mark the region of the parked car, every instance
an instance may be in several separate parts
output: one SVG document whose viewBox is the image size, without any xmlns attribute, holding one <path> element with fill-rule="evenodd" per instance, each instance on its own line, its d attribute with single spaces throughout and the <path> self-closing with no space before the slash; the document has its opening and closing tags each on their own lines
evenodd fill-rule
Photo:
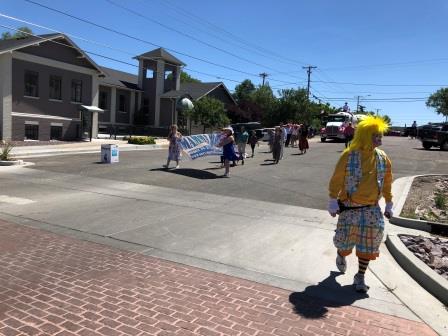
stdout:
<svg viewBox="0 0 448 336">
<path fill-rule="evenodd" d="M 448 123 L 431 123 L 418 128 L 418 137 L 422 143 L 423 147 L 428 150 L 432 147 L 438 147 L 442 150 L 448 151 Z"/>
<path fill-rule="evenodd" d="M 275 131 L 274 130 L 276 129 L 272 128 L 265 128 L 261 129 L 258 129 L 256 130 L 257 138 L 262 141 L 268 141 L 269 139 L 269 130 Z"/>
<path fill-rule="evenodd" d="M 388 130 L 385 134 L 385 136 L 402 136 L 402 132 L 399 130 Z"/>
</svg>

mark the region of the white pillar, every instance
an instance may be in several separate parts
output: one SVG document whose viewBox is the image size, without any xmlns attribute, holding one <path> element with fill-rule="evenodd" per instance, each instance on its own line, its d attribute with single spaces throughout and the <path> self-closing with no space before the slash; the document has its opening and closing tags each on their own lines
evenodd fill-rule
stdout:
<svg viewBox="0 0 448 336">
<path fill-rule="evenodd" d="M 154 105 L 155 107 L 155 111 L 154 126 L 159 128 L 160 124 L 160 97 L 164 92 L 164 85 L 165 77 L 164 79 L 165 72 L 164 74 L 165 68 L 165 62 L 162 60 L 157 60 L 156 73 L 156 92 Z"/>
<path fill-rule="evenodd" d="M 116 89 L 117 88 L 113 87 L 111 89 L 111 94 L 110 113 L 110 122 L 111 124 L 115 124 L 116 120 Z"/>
<path fill-rule="evenodd" d="M 139 62 L 138 82 L 138 85 L 140 89 L 143 89 L 143 86 L 144 80 L 146 77 L 147 70 L 144 67 L 144 60 L 140 59 Z"/>
<path fill-rule="evenodd" d="M 181 72 L 181 68 L 180 66 L 176 66 L 175 73 L 174 71 L 175 83 L 175 90 L 179 90 L 180 88 L 180 80 Z"/>
<path fill-rule="evenodd" d="M 92 79 L 92 104 L 90 105 L 98 107 L 99 99 L 99 85 L 98 76 L 93 74 Z M 97 138 L 98 136 L 98 112 L 94 113 L 92 113 L 92 138 Z"/>
<path fill-rule="evenodd" d="M 0 139 L 5 140 L 11 140 L 12 136 L 12 115 L 11 117 L 12 109 L 12 54 L 10 53 L 0 54 L 0 72 L 1 76 L 0 85 L 0 97 L 3 99 L 0 103 Z"/>
<path fill-rule="evenodd" d="M 135 91 L 131 91 L 130 98 L 130 111 L 129 124 L 132 125 L 134 124 L 134 120 L 135 106 Z"/>
</svg>

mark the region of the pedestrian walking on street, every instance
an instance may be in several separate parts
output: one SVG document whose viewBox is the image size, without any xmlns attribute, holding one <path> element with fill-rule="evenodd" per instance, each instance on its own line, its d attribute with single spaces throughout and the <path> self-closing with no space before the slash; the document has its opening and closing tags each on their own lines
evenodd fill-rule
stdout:
<svg viewBox="0 0 448 336">
<path fill-rule="evenodd" d="M 292 126 L 291 141 L 291 147 L 297 147 L 297 143 L 299 138 L 299 125 L 295 124 Z"/>
<path fill-rule="evenodd" d="M 223 152 L 224 162 L 225 172 L 223 176 L 226 177 L 230 177 L 230 161 L 233 161 L 238 160 L 238 156 L 236 155 L 234 145 L 235 145 L 235 141 L 233 135 L 233 130 L 230 128 L 224 128 L 225 136 L 220 142 L 218 145 L 219 147 L 223 147 Z"/>
<path fill-rule="evenodd" d="M 269 129 L 268 132 L 268 140 L 269 152 L 272 153 L 273 151 L 273 147 L 274 137 L 275 131 L 271 129 Z"/>
<path fill-rule="evenodd" d="M 275 129 L 274 137 L 273 142 L 273 159 L 275 164 L 278 164 L 281 158 L 283 143 L 283 131 L 281 127 L 277 126 Z"/>
<path fill-rule="evenodd" d="M 253 159 L 254 155 L 254 150 L 256 145 L 260 146 L 259 145 L 258 138 L 257 139 L 256 132 L 254 131 L 252 131 L 250 136 L 249 139 L 249 145 L 250 143 L 252 154 L 251 156 Z"/>
<path fill-rule="evenodd" d="M 284 150 L 287 136 L 287 132 L 286 125 L 282 125 L 281 123 L 280 127 L 282 131 L 282 137 L 281 146 L 280 159 L 283 159 Z"/>
<path fill-rule="evenodd" d="M 301 152 L 301 154 L 305 154 L 307 150 L 308 148 L 309 150 L 308 135 L 308 126 L 306 125 L 301 125 L 299 131 L 299 149 Z"/>
<path fill-rule="evenodd" d="M 350 121 L 347 126 L 344 128 L 345 146 L 347 148 L 352 140 L 354 135 L 355 130 Z"/>
<path fill-rule="evenodd" d="M 378 148 L 382 142 L 382 137 L 389 127 L 382 117 L 368 116 L 358 124 L 353 140 L 350 145 L 342 154 L 337 164 L 329 184 L 329 197 L 328 210 L 332 217 L 339 215 L 333 242 L 337 250 L 336 265 L 340 272 L 345 273 L 347 267 L 346 256 L 350 254 L 355 246 L 358 259 L 358 272 L 354 277 L 353 285 L 356 291 L 366 293 L 370 287 L 365 282 L 364 276 L 370 261 L 376 259 L 379 255 L 379 248 L 384 234 L 384 218 L 378 203 L 381 197 L 385 197 L 386 203 L 384 214 L 387 218 L 392 217 L 392 196 L 391 189 L 392 181 L 391 162 L 386 153 Z"/>
<path fill-rule="evenodd" d="M 238 135 L 236 143 L 237 143 L 238 150 L 240 157 L 242 161 L 242 165 L 244 165 L 244 160 L 246 157 L 246 145 L 248 141 L 249 135 L 247 131 L 246 131 L 244 127 L 241 127 L 240 132 Z"/>
<path fill-rule="evenodd" d="M 178 133 L 178 129 L 177 125 L 174 124 L 170 126 L 170 131 L 168 135 L 167 139 L 169 142 L 168 156 L 166 165 L 164 165 L 165 168 L 169 168 L 169 165 L 171 160 L 176 161 L 176 169 L 179 168 L 179 163 L 181 155 L 181 151 L 182 149 L 180 143 L 182 139 L 182 135 L 179 131 Z"/>
</svg>

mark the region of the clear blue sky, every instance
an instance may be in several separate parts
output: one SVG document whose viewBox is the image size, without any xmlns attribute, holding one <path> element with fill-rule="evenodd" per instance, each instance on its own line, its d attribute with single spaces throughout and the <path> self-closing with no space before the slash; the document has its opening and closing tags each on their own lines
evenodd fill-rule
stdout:
<svg viewBox="0 0 448 336">
<path fill-rule="evenodd" d="M 75 42 L 83 49 L 137 65 L 131 57 L 162 46 L 187 64 L 186 72 L 203 81 L 223 81 L 231 91 L 242 80 L 249 78 L 256 84 L 261 84 L 260 72 L 268 73 L 267 81 L 274 89 L 305 87 L 306 73 L 302 66 L 309 65 L 318 66 L 312 73 L 311 93 L 336 106 L 341 106 L 347 100 L 353 111 L 356 107 L 356 96 L 360 96 L 361 104 L 372 110 L 389 115 L 395 125 L 411 124 L 414 119 L 418 124 L 441 121 L 445 118 L 425 106 L 424 98 L 441 87 L 448 86 L 448 45 L 445 40 L 448 35 L 448 2 L 441 0 L 424 1 L 382 0 L 368 2 L 351 0 L 343 1 L 320 0 L 308 1 L 286 0 L 279 1 L 257 0 L 246 1 L 236 0 L 218 1 L 202 0 L 111 0 L 148 18 L 138 16 L 115 6 L 106 0 L 87 0 L 68 1 L 32 0 L 45 5 L 97 23 L 148 42 L 139 42 L 50 11 L 23 0 L 1 0 L 0 13 L 108 45 L 118 50 L 113 50 L 74 38 Z M 91 56 L 98 64 L 137 74 L 136 67 L 98 57 Z M 15 27 L 24 26 L 20 22 L 0 17 L 0 24 Z M 38 34 L 51 33 L 49 30 L 28 25 Z M 194 59 L 190 56 L 218 64 L 222 67 Z M 397 102 L 397 98 L 407 98 L 408 102 Z M 377 84 L 373 85 L 355 85 L 351 84 Z M 164 25 L 176 30 L 168 30 Z"/>
</svg>

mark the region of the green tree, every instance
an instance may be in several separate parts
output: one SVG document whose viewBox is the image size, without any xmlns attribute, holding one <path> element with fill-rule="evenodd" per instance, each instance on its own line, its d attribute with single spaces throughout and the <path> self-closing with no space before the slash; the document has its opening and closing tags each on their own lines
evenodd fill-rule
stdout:
<svg viewBox="0 0 448 336">
<path fill-rule="evenodd" d="M 187 73 L 183 71 L 181 71 L 180 78 L 180 82 L 183 83 L 200 83 L 201 81 L 195 78 L 194 78 Z M 172 80 L 173 78 L 173 76 L 171 72 L 167 77 L 167 79 Z"/>
<path fill-rule="evenodd" d="M 382 117 L 389 126 L 393 123 L 392 122 L 391 118 L 387 115 L 383 115 Z"/>
<path fill-rule="evenodd" d="M 1 40 L 14 39 L 26 37 L 33 33 L 31 29 L 25 26 L 23 27 L 19 27 L 15 33 L 13 34 L 12 34 L 9 32 L 3 32 L 1 35 Z"/>
<path fill-rule="evenodd" d="M 274 95 L 272 90 L 269 85 L 266 85 L 257 87 L 251 95 L 251 101 L 259 108 L 260 112 L 262 120 L 263 118 L 263 123 L 267 125 L 273 125 L 273 120 L 275 120 L 275 113 L 277 106 L 277 99 Z"/>
<path fill-rule="evenodd" d="M 279 91 L 279 96 L 277 110 L 277 115 L 280 120 L 277 120 L 277 122 L 286 122 L 290 121 L 294 122 L 303 121 L 309 122 L 307 115 L 310 109 L 307 109 L 308 100 L 307 99 L 307 93 L 305 89 L 286 89 Z"/>
<path fill-rule="evenodd" d="M 448 88 L 442 88 L 430 95 L 426 102 L 426 106 L 429 107 L 433 108 L 436 110 L 437 114 L 441 114 L 446 117 L 448 118 Z"/>
<path fill-rule="evenodd" d="M 194 103 L 194 109 L 185 112 L 186 116 L 196 123 L 199 123 L 203 125 L 203 131 L 205 134 L 206 128 L 211 128 L 222 127 L 228 125 L 230 121 L 225 112 L 224 105 L 222 102 L 214 98 L 204 97 Z"/>
<path fill-rule="evenodd" d="M 238 104 L 251 100 L 251 96 L 255 91 L 256 89 L 254 84 L 248 79 L 246 79 L 240 84 L 235 87 L 234 97 Z"/>
</svg>

